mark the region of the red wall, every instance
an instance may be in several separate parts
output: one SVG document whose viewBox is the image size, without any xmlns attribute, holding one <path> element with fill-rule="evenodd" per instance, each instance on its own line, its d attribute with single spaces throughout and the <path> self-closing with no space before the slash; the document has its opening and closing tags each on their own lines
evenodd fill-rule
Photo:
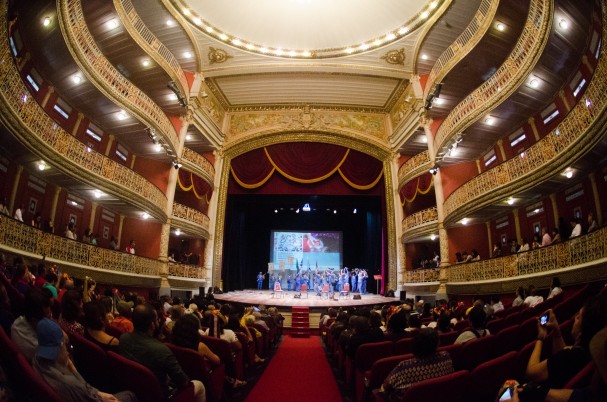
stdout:
<svg viewBox="0 0 607 402">
<path fill-rule="evenodd" d="M 475 161 L 471 161 L 455 165 L 441 167 L 440 172 L 442 183 L 444 197 L 446 200 L 452 192 L 478 174 L 477 166 Z"/>
<path fill-rule="evenodd" d="M 483 260 L 489 258 L 489 254 L 486 225 L 482 222 L 481 224 L 461 226 L 448 229 L 447 231 L 449 250 L 449 259 L 451 263 L 455 262 L 455 253 L 458 252 L 467 251 L 469 255 L 472 249 L 476 249 Z"/>
<path fill-rule="evenodd" d="M 159 188 L 164 193 L 166 193 L 168 184 L 169 174 L 171 166 L 168 164 L 159 161 L 141 157 L 136 157 L 134 167 L 133 165 L 133 170 L 143 176 L 149 181 Z"/>
<path fill-rule="evenodd" d="M 160 247 L 160 241 L 162 225 L 160 223 L 149 220 L 125 218 L 123 224 L 120 248 L 123 252 L 129 244 L 130 240 L 132 239 L 136 241 L 135 251 L 137 255 L 145 257 L 157 259 L 159 255 Z"/>
</svg>

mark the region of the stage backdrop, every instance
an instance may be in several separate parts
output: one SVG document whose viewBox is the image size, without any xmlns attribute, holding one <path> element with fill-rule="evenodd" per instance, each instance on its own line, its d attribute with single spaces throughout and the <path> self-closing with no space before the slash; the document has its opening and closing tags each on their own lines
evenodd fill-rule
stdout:
<svg viewBox="0 0 607 402">
<path fill-rule="evenodd" d="M 290 143 L 274 145 L 253 150 L 232 160 L 226 212 L 222 275 L 225 290 L 255 288 L 257 272 L 267 272 L 270 259 L 270 239 L 272 231 L 288 230 L 305 232 L 324 231 L 338 231 L 343 233 L 343 266 L 368 268 L 370 278 L 374 274 L 385 274 L 387 267 L 385 193 L 382 162 L 361 152 L 336 145 L 315 143 Z M 308 202 L 313 210 L 305 213 L 301 208 Z M 375 282 L 369 279 L 369 291 L 375 291 Z M 311 269 L 315 269 L 315 262 L 310 261 Z M 294 211 L 300 207 L 299 215 Z M 263 285 L 267 288 L 267 277 Z M 308 262 L 304 261 L 306 271 Z"/>
</svg>

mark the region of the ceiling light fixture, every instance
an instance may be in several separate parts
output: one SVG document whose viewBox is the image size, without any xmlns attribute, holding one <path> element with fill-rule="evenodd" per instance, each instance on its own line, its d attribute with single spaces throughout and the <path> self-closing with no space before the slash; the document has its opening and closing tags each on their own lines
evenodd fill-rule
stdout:
<svg viewBox="0 0 607 402">
<path fill-rule="evenodd" d="M 499 22 L 496 25 L 496 29 L 501 32 L 503 32 L 505 29 L 505 25 L 503 23 Z"/>
<path fill-rule="evenodd" d="M 115 17 L 107 22 L 107 27 L 108 25 L 109 29 L 113 29 L 117 28 L 119 24 L 117 19 Z"/>
<path fill-rule="evenodd" d="M 353 214 L 357 214 L 357 208 L 354 208 L 353 210 Z"/>
<path fill-rule="evenodd" d="M 463 225 L 467 225 L 469 223 L 469 219 L 467 218 L 463 218 L 461 221 L 461 222 Z"/>
<path fill-rule="evenodd" d="M 101 191 L 96 189 L 95 191 L 94 189 L 94 194 L 95 198 L 99 199 L 104 194 Z"/>
<path fill-rule="evenodd" d="M 125 120 L 127 117 L 127 113 L 123 110 L 122 110 L 118 112 L 117 116 L 118 120 Z"/>
<path fill-rule="evenodd" d="M 426 54 L 422 54 L 421 57 L 422 60 L 428 60 L 428 55 Z"/>
<path fill-rule="evenodd" d="M 538 88 L 540 83 L 538 79 L 536 78 L 532 78 L 529 82 L 529 86 L 533 88 Z"/>
<path fill-rule="evenodd" d="M 566 19 L 562 18 L 559 22 L 559 27 L 564 30 L 567 30 L 569 27 L 569 23 Z"/>
<path fill-rule="evenodd" d="M 310 207 L 309 203 L 305 203 L 303 207 L 302 208 L 303 211 L 305 212 L 309 212 L 311 211 L 311 207 Z"/>
<path fill-rule="evenodd" d="M 170 27 L 174 25 L 175 24 L 173 20 L 171 19 L 167 19 L 166 21 L 166 25 Z"/>
<path fill-rule="evenodd" d="M 47 169 L 48 167 L 48 166 L 45 161 L 41 160 L 42 161 L 39 161 L 37 165 L 38 169 L 38 170 L 43 171 Z"/>
<path fill-rule="evenodd" d="M 143 212 L 142 214 L 142 218 L 145 220 L 147 220 L 150 216 L 147 212 Z"/>
<path fill-rule="evenodd" d="M 71 78 L 74 84 L 78 84 L 82 81 L 82 77 L 78 74 L 74 74 Z"/>
<path fill-rule="evenodd" d="M 515 201 L 511 196 L 507 201 L 506 201 L 508 205 L 513 205 Z"/>
<path fill-rule="evenodd" d="M 182 235 L 181 234 L 181 233 L 180 229 L 176 229 L 175 231 L 175 235 L 178 236 Z"/>
<path fill-rule="evenodd" d="M 569 179 L 571 179 L 573 176 L 573 171 L 571 170 L 567 170 L 565 174 L 565 176 Z"/>
<path fill-rule="evenodd" d="M 148 67 L 150 65 L 150 61 L 146 59 L 142 61 L 142 65 L 145 67 Z"/>
<path fill-rule="evenodd" d="M 49 16 L 45 16 L 47 17 L 44 17 L 43 22 L 43 26 L 47 27 L 49 26 L 51 22 L 51 18 Z"/>
<path fill-rule="evenodd" d="M 436 240 L 437 236 L 435 234 L 431 234 L 430 237 L 431 241 L 432 241 Z"/>
<path fill-rule="evenodd" d="M 184 57 L 190 59 L 188 58 L 192 58 L 192 53 L 188 51 L 184 52 L 183 55 Z"/>
<path fill-rule="evenodd" d="M 160 152 L 162 150 L 162 146 L 158 140 L 155 140 L 154 143 L 154 149 L 156 152 Z"/>
<path fill-rule="evenodd" d="M 436 175 L 438 172 L 440 168 L 441 167 L 437 164 L 435 164 L 429 171 L 432 175 Z"/>
<path fill-rule="evenodd" d="M 491 116 L 489 116 L 485 118 L 484 122 L 488 125 L 493 125 L 494 121 L 494 118 Z"/>
</svg>

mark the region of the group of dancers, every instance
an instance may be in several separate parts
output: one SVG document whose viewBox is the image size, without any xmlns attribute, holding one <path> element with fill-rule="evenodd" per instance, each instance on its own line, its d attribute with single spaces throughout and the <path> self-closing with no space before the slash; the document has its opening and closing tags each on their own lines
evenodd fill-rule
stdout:
<svg viewBox="0 0 607 402">
<path fill-rule="evenodd" d="M 331 269 L 320 272 L 309 269 L 306 271 L 298 271 L 295 275 L 289 274 L 285 277 L 277 272 L 264 274 L 261 271 L 257 276 L 257 289 L 262 290 L 265 277 L 269 276 L 268 287 L 271 291 L 277 282 L 280 283 L 281 289 L 285 289 L 285 281 L 286 283 L 286 290 L 300 292 L 304 283 L 306 289 L 320 291 L 328 284 L 330 293 L 343 291 L 346 284 L 350 284 L 350 292 L 358 292 L 362 294 L 366 293 L 367 288 L 368 272 L 364 269 L 358 268 L 350 269 L 345 267 L 337 272 Z"/>
</svg>

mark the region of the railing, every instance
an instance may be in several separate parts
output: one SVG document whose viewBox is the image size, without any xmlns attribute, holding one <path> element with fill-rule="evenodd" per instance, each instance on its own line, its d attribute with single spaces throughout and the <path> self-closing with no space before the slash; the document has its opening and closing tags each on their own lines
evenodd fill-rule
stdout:
<svg viewBox="0 0 607 402">
<path fill-rule="evenodd" d="M 182 158 L 182 162 L 187 162 L 193 166 L 191 167 L 195 167 L 203 173 L 201 176 L 207 180 L 207 182 L 213 186 L 214 181 L 215 171 L 214 166 L 205 157 L 190 149 L 184 147 Z"/>
<path fill-rule="evenodd" d="M 65 42 L 77 63 L 88 77 L 92 84 L 116 103 L 123 106 L 147 126 L 153 127 L 156 131 L 169 145 L 175 153 L 180 143 L 175 129 L 168 118 L 157 104 L 126 78 L 105 58 L 88 29 L 83 13 L 80 0 L 61 0 L 58 9 L 58 17 L 63 34 L 66 38 Z"/>
<path fill-rule="evenodd" d="M 438 213 L 436 207 L 432 207 L 412 214 L 404 218 L 402 222 L 402 228 L 403 232 L 405 232 L 424 225 L 431 223 L 438 223 Z"/>
<path fill-rule="evenodd" d="M 502 187 L 508 191 L 507 185 L 518 191 L 533 184 L 532 180 L 523 180 L 523 177 L 540 170 L 547 170 L 551 164 L 557 165 L 560 161 L 567 158 L 596 141 L 602 136 L 602 129 L 589 130 L 599 123 L 605 124 L 605 109 L 607 105 L 607 54 L 602 50 L 592 79 L 581 101 L 577 103 L 558 126 L 538 142 L 525 151 L 524 157 L 516 157 L 508 160 L 493 168 L 486 171 L 475 177 L 458 188 L 446 199 L 444 205 L 445 219 L 463 206 L 473 205 L 476 209 L 482 207 L 480 197 L 489 197 Z M 603 15 L 603 27 L 607 26 L 607 16 Z M 605 32 L 603 38 L 603 44 L 607 39 Z"/>
<path fill-rule="evenodd" d="M 440 268 L 433 268 L 431 269 L 419 269 L 411 271 L 406 271 L 404 277 L 404 284 L 411 283 L 417 283 L 438 282 L 439 278 Z"/>
<path fill-rule="evenodd" d="M 173 208 L 172 217 L 184 220 L 198 225 L 208 232 L 210 222 L 208 216 L 207 216 L 201 212 L 194 209 L 177 203 L 173 203 Z"/>
<path fill-rule="evenodd" d="M 499 4 L 499 0 L 482 0 L 478 10 L 469 25 L 451 45 L 443 52 L 434 65 L 429 75 L 425 88 L 424 98 L 426 99 L 435 82 L 442 79 L 450 69 L 469 53 L 470 50 L 482 39 L 483 35 L 491 25 Z"/>
<path fill-rule="evenodd" d="M 506 279 L 524 275 L 536 274 L 593 262 L 607 257 L 607 228 L 603 228 L 592 233 L 551 246 L 545 247 L 514 255 L 475 262 L 452 265 L 447 270 L 448 282 L 462 282 Z"/>
<path fill-rule="evenodd" d="M 10 53 L 8 41 L 8 35 L 1 35 L 0 42 L 0 99 L 4 105 L 4 119 L 9 118 L 9 112 L 13 117 L 11 121 L 19 135 L 41 152 L 47 156 L 49 160 L 69 161 L 69 166 L 65 168 L 75 175 L 82 176 L 83 170 L 96 176 L 97 182 L 105 183 L 105 188 L 112 189 L 122 188 L 128 191 L 128 196 L 136 199 L 140 205 L 148 205 L 150 210 L 157 208 L 159 212 L 166 210 L 167 198 L 159 189 L 139 174 L 91 149 L 64 130 L 48 116 L 42 107 L 30 96 L 27 88 L 24 84 Z"/>
<path fill-rule="evenodd" d="M 171 52 L 149 29 L 144 23 L 139 16 L 131 1 L 132 0 L 114 0 L 114 5 L 125 27 L 134 38 L 155 61 L 164 68 L 174 81 L 179 85 L 181 92 L 187 100 L 189 97 L 189 86 L 183 70 L 177 60 Z"/>
<path fill-rule="evenodd" d="M 169 276 L 181 277 L 185 278 L 206 279 L 206 270 L 202 267 L 194 266 L 185 264 L 175 263 L 168 263 L 169 272 Z"/>
<path fill-rule="evenodd" d="M 47 233 L 3 215 L 0 215 L 0 244 L 25 252 L 74 264 L 108 271 L 155 276 L 159 276 L 163 263 L 157 260 L 141 257 L 122 252 L 115 251 L 72 240 L 64 237 Z"/>
<path fill-rule="evenodd" d="M 428 165 L 432 162 L 430 160 L 429 153 L 427 150 L 415 155 L 401 165 L 398 171 L 398 182 L 399 188 L 403 186 L 408 180 L 418 175 L 427 171 L 432 167 Z"/>
<path fill-rule="evenodd" d="M 498 105 L 515 91 L 528 76 L 536 61 L 541 55 L 541 51 L 546 44 L 550 33 L 552 13 L 552 0 L 531 0 L 528 17 L 522 32 L 513 50 L 505 61 L 495 73 L 479 87 L 471 93 L 450 112 L 437 131 L 434 142 L 435 152 L 439 152 L 451 137 L 461 132 L 480 117 L 484 115 L 490 110 Z"/>
</svg>

